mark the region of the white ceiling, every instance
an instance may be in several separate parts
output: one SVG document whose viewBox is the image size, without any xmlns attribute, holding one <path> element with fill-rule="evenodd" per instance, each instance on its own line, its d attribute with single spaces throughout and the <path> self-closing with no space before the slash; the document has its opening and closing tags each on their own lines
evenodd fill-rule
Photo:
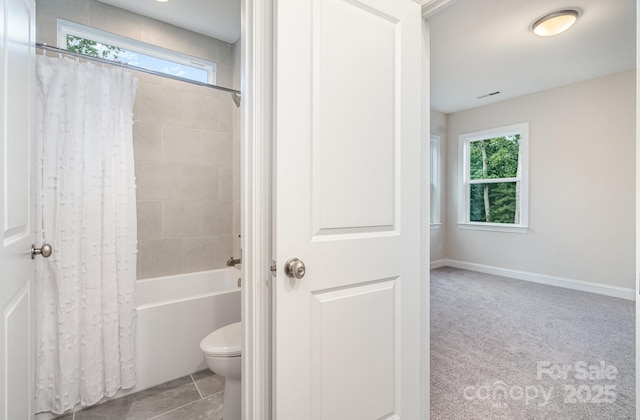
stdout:
<svg viewBox="0 0 640 420">
<path fill-rule="evenodd" d="M 431 31 L 431 109 L 446 113 L 454 112 L 635 68 L 635 0 L 458 0 L 428 19 Z M 549 12 L 569 7 L 580 8 L 582 13 L 575 25 L 566 32 L 555 37 L 543 38 L 535 36 L 530 30 L 531 23 Z M 498 95 L 482 99 L 476 97 L 500 90 Z"/>
<path fill-rule="evenodd" d="M 154 0 L 98 0 L 104 3 L 111 5 L 142 15 L 218 39 L 231 44 L 235 43 L 240 37 L 240 0 L 171 0 L 165 3 L 161 3 Z"/>
</svg>

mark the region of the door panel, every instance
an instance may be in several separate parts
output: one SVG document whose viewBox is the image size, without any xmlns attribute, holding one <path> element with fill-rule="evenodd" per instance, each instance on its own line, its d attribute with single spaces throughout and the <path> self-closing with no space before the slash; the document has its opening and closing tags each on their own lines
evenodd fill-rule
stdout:
<svg viewBox="0 0 640 420">
<path fill-rule="evenodd" d="M 353 232 L 366 232 L 392 229 L 398 216 L 396 182 L 399 178 L 396 161 L 400 135 L 399 106 L 400 72 L 394 71 L 400 68 L 399 40 L 397 20 L 361 3 L 342 1 L 321 1 L 316 4 L 320 10 L 314 16 L 312 39 L 313 50 L 312 63 L 312 148 L 314 229 L 319 233 L 331 234 L 330 230 Z"/>
<path fill-rule="evenodd" d="M 279 0 L 277 5 L 276 54 L 276 213 L 275 245 L 278 273 L 275 283 L 274 358 L 274 419 L 418 419 L 420 411 L 420 116 L 421 17 L 419 6 L 409 0 Z M 293 256 L 306 263 L 306 273 L 302 279 L 286 278 L 282 265 Z"/>
<path fill-rule="evenodd" d="M 395 343 L 399 343 L 400 322 L 399 305 L 399 279 L 395 278 L 350 286 L 345 288 L 314 292 L 311 327 L 312 335 L 313 368 L 312 373 L 313 406 L 318 407 L 317 418 L 367 418 L 372 419 L 385 418 L 393 414 L 400 405 L 396 398 L 400 395 L 396 386 L 400 363 Z M 375 325 L 376 334 L 360 333 L 371 329 L 371 325 Z M 373 367 L 376 375 L 370 375 Z M 357 313 L 353 313 L 354 308 L 358 309 Z"/>
<path fill-rule="evenodd" d="M 24 120 L 29 114 L 32 103 L 30 96 L 24 89 L 28 86 L 28 79 L 34 77 L 32 63 L 28 58 L 33 47 L 30 41 L 30 21 L 32 10 L 24 0 L 8 0 L 6 27 L 6 46 L 8 59 L 5 64 L 6 78 L 11 83 L 6 83 L 6 127 L 11 139 L 5 139 L 7 172 L 5 206 L 5 241 L 18 240 L 28 234 L 29 223 L 28 219 L 29 211 L 29 190 L 25 188 L 25 181 L 29 179 L 29 154 L 28 141 L 31 128 Z M 10 141 L 13 139 L 21 139 L 21 141 Z"/>
<path fill-rule="evenodd" d="M 31 0 L 1 0 L 0 13 L 1 30 L 0 79 L 2 83 L 3 98 L 0 109 L 0 304 L 3 308 L 0 329 L 0 377 L 0 419 L 29 419 L 32 415 L 32 333 L 31 308 L 33 265 L 29 250 L 34 238 L 30 194 L 31 167 L 30 154 L 34 130 L 33 114 L 34 109 L 35 53 L 35 2 Z"/>
</svg>

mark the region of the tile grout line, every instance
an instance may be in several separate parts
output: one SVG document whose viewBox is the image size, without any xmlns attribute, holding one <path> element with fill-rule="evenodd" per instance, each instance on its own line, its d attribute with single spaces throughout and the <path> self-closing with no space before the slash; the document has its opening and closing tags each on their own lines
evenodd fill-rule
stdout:
<svg viewBox="0 0 640 420">
<path fill-rule="evenodd" d="M 146 420 L 151 420 L 156 419 L 167 414 L 175 411 L 182 408 L 189 406 L 189 405 L 197 403 L 200 400 L 195 400 L 181 406 L 179 406 L 168 411 L 154 416 Z"/>
<path fill-rule="evenodd" d="M 191 374 L 189 375 L 193 382 L 199 394 L 201 399 L 204 399 L 204 397 L 198 387 L 197 383 L 193 377 L 193 374 Z"/>
<path fill-rule="evenodd" d="M 196 403 L 199 401 L 197 400 L 172 409 L 168 411 L 154 416 L 147 419 L 145 420 L 150 420 L 157 419 L 169 413 L 174 412 L 180 409 Z M 220 393 L 224 391 L 220 391 L 218 392 L 212 395 L 212 396 Z"/>
</svg>

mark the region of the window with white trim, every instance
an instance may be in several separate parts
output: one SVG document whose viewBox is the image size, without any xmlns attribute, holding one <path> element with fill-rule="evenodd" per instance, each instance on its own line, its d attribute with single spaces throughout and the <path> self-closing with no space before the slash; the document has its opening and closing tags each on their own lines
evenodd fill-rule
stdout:
<svg viewBox="0 0 640 420">
<path fill-rule="evenodd" d="M 509 231 L 526 233 L 528 224 L 528 122 L 460 135 L 459 140 L 462 152 L 462 195 L 460 217 L 460 227 L 468 228 Z"/>
<path fill-rule="evenodd" d="M 431 134 L 430 139 L 430 221 L 431 225 L 436 225 L 440 224 L 440 208 L 441 198 L 440 175 L 440 137 L 435 134 Z"/>
<path fill-rule="evenodd" d="M 105 59 L 119 62 L 146 69 L 208 84 L 216 84 L 216 63 L 163 48 L 72 22 L 58 19 L 58 47 L 72 51 Z"/>
</svg>

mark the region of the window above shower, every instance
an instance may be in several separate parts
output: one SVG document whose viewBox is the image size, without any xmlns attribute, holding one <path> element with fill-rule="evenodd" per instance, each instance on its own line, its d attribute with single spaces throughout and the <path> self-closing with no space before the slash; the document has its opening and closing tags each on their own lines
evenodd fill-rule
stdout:
<svg viewBox="0 0 640 420">
<path fill-rule="evenodd" d="M 212 85 L 216 85 L 216 63 L 163 48 L 65 20 L 58 18 L 57 31 L 57 39 L 58 47 L 71 51 L 133 66 L 152 71 Z"/>
</svg>

